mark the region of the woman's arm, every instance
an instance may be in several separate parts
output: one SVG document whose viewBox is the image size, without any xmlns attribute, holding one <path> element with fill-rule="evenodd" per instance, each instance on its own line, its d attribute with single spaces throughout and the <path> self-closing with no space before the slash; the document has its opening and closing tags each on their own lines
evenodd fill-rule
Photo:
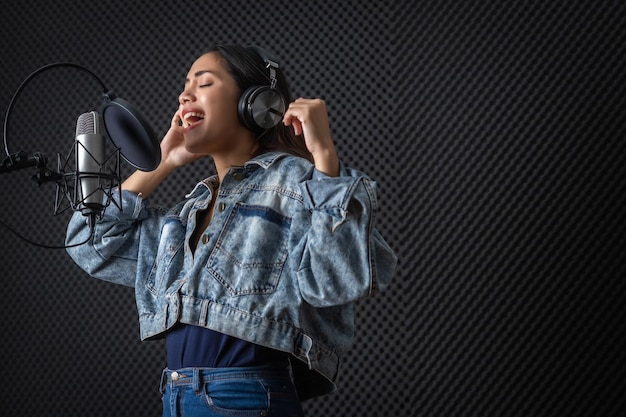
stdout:
<svg viewBox="0 0 626 417">
<path fill-rule="evenodd" d="M 184 139 L 178 123 L 180 114 L 177 112 L 172 119 L 170 128 L 161 142 L 162 157 L 159 166 L 151 172 L 136 171 L 121 184 L 122 210 L 117 205 L 110 205 L 106 208 L 101 220 L 95 225 L 93 239 L 87 244 L 68 248 L 68 253 L 81 268 L 94 277 L 129 286 L 133 286 L 140 255 L 139 250 L 139 240 L 158 242 L 160 227 L 164 212 L 156 208 L 146 209 L 144 201 L 174 169 L 201 157 L 187 152 L 184 146 Z M 81 213 L 75 213 L 67 226 L 66 245 L 75 245 L 88 239 L 91 233 Z"/>
<path fill-rule="evenodd" d="M 325 103 L 318 99 L 299 99 L 289 105 L 284 117 L 284 125 L 292 125 L 297 135 L 303 134 L 306 145 L 314 159 L 315 170 L 304 178 L 300 185 L 304 199 L 304 209 L 299 221 L 309 226 L 301 242 L 302 258 L 298 274 L 300 290 L 310 304 L 320 307 L 325 307 L 353 302 L 388 286 L 396 268 L 397 257 L 374 226 L 378 208 L 376 184 L 364 174 L 341 165 L 331 137 Z"/>
<path fill-rule="evenodd" d="M 397 257 L 378 231 L 375 226 L 378 208 L 376 183 L 359 171 L 341 165 L 339 177 L 327 177 L 316 172 L 300 183 L 304 199 L 300 221 L 307 225 L 306 231 L 300 242 L 302 246 L 296 250 L 302 257 L 298 272 L 298 280 L 300 291 L 307 302 L 317 307 L 327 307 L 350 303 L 372 295 L 388 286 L 395 272 Z"/>
</svg>

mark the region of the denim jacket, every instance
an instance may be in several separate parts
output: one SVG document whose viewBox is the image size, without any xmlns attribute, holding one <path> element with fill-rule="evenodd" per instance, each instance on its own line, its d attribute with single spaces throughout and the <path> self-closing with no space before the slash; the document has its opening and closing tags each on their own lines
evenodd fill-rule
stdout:
<svg viewBox="0 0 626 417">
<path fill-rule="evenodd" d="M 188 241 L 196 225 L 196 212 L 207 208 L 213 196 L 211 182 L 217 182 L 216 176 L 200 182 L 183 201 L 169 211 L 149 206 L 141 197 L 127 191 L 121 191 L 121 210 L 113 204 L 109 205 L 95 227 L 93 239 L 87 244 L 68 249 L 68 253 L 77 264 L 93 277 L 128 286 L 134 287 L 142 340 L 158 338 L 178 322 L 201 326 L 291 354 L 299 360 L 291 360 L 296 385 L 301 400 L 334 391 L 342 353 L 348 349 L 354 338 L 354 303 L 389 285 L 398 259 L 374 226 L 377 204 L 375 183 L 362 173 L 342 165 L 340 177 L 328 177 L 319 172 L 307 160 L 282 153 L 266 153 L 249 161 L 242 167 L 231 168 L 219 187 L 213 218 L 193 253 Z M 86 240 L 90 232 L 83 215 L 76 211 L 68 226 L 66 242 L 69 246 Z"/>
</svg>

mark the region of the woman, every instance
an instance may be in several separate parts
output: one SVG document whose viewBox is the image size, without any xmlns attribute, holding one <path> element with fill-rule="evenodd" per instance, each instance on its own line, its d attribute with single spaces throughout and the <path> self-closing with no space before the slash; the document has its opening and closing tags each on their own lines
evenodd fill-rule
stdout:
<svg viewBox="0 0 626 417">
<path fill-rule="evenodd" d="M 74 260 L 92 276 L 135 288 L 142 340 L 166 337 L 167 363 L 162 380 L 164 415 L 261 415 L 284 416 L 303 415 L 300 401 L 334 391 L 342 353 L 351 345 L 354 330 L 353 303 L 388 285 L 395 268 L 397 258 L 374 227 L 377 206 L 375 184 L 366 175 L 341 165 L 331 138 L 325 104 L 322 100 L 299 99 L 289 104 L 281 116 L 280 105 L 267 111 L 269 119 L 279 112 L 278 122 L 257 122 L 246 103 L 250 92 L 259 86 L 289 98 L 286 80 L 274 60 L 263 50 L 230 45 L 213 47 L 192 63 L 169 130 L 161 142 L 162 160 L 153 172 L 136 171 L 122 185 L 122 211 L 111 204 L 95 227 L 91 243 L 67 250 Z M 146 200 L 172 171 L 205 156 L 211 156 L 218 174 L 200 182 L 181 203 L 167 212 L 148 206 Z M 68 227 L 67 244 L 84 241 L 90 232 L 83 217 L 75 213 Z"/>
</svg>

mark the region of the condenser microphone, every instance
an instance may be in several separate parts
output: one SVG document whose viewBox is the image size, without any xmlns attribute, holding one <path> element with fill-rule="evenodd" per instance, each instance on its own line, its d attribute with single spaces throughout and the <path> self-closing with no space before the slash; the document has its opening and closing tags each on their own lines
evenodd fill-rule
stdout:
<svg viewBox="0 0 626 417">
<path fill-rule="evenodd" d="M 78 204 L 77 208 L 85 216 L 89 216 L 90 228 L 95 225 L 96 218 L 102 214 L 105 206 L 103 202 L 105 194 L 102 183 L 106 159 L 105 142 L 106 138 L 103 130 L 101 116 L 95 111 L 80 114 L 77 121 L 75 145 L 76 191 Z"/>
</svg>

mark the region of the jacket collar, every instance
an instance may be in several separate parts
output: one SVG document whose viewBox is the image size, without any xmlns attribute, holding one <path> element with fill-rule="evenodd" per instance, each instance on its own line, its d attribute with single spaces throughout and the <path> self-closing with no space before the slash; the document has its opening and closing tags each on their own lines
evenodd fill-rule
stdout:
<svg viewBox="0 0 626 417">
<path fill-rule="evenodd" d="M 254 170 L 258 168 L 267 169 L 280 159 L 289 155 L 288 153 L 275 151 L 276 152 L 267 152 L 257 156 L 246 162 L 243 167 L 248 170 Z M 211 191 L 217 187 L 219 183 L 217 175 L 214 175 L 204 179 L 196 184 L 192 191 L 184 197 L 189 198 L 196 196 L 209 190 Z"/>
<path fill-rule="evenodd" d="M 267 152 L 257 156 L 248 161 L 244 165 L 247 169 L 253 165 L 257 165 L 262 168 L 265 169 L 269 168 L 273 163 L 282 158 L 289 155 L 288 153 L 275 151 L 273 152 Z"/>
</svg>

